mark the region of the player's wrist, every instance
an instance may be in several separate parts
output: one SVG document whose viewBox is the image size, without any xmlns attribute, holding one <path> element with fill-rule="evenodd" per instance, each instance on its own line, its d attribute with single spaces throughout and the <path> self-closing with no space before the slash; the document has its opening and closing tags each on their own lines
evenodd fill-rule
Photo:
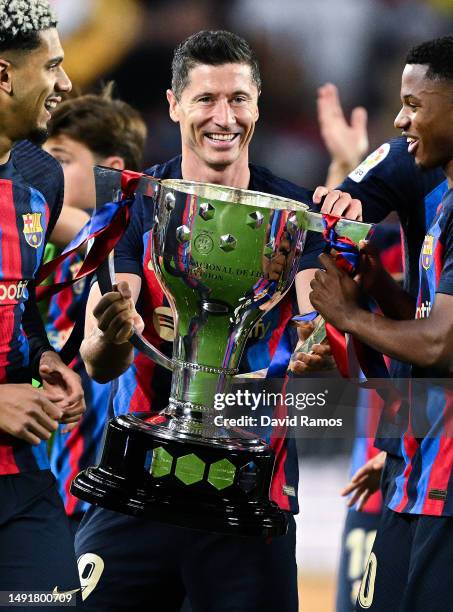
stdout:
<svg viewBox="0 0 453 612">
<path fill-rule="evenodd" d="M 355 304 L 351 304 L 348 310 L 348 314 L 342 327 L 343 331 L 352 335 L 359 334 L 361 329 L 366 325 L 366 318 L 367 312 Z"/>
</svg>

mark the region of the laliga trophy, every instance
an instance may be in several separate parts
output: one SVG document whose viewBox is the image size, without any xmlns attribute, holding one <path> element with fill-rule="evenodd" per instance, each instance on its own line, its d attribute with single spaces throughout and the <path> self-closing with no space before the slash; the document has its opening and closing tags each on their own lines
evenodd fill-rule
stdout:
<svg viewBox="0 0 453 612">
<path fill-rule="evenodd" d="M 87 469 L 76 477 L 71 488 L 72 493 L 82 499 L 120 512 L 144 515 L 159 521 L 221 533 L 254 536 L 279 536 L 287 531 L 286 515 L 268 498 L 275 457 L 269 445 L 245 430 L 215 426 L 214 393 L 226 393 L 239 364 L 247 337 L 258 320 L 281 299 L 294 281 L 307 230 L 323 231 L 321 215 L 309 212 L 305 204 L 269 194 L 181 180 L 159 180 L 143 175 L 135 192 L 149 198 L 149 206 L 154 208 L 155 220 L 152 232 L 152 259 L 154 270 L 172 308 L 175 328 L 172 359 L 168 358 L 136 333 L 129 341 L 152 359 L 173 372 L 169 404 L 156 423 L 148 422 L 131 415 L 124 415 L 109 421 L 100 465 Z M 121 193 L 121 172 L 97 167 L 95 171 L 98 205 L 110 201 Z M 339 232 L 357 242 L 367 236 L 369 225 L 341 219 L 337 226 Z M 111 276 L 105 263 L 97 275 L 102 293 L 111 290 Z"/>
</svg>

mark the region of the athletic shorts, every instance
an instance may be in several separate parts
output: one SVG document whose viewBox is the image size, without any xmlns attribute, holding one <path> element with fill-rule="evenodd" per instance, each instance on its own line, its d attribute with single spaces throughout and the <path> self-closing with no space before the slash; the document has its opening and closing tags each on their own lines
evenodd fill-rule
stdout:
<svg viewBox="0 0 453 612">
<path fill-rule="evenodd" d="M 64 509 L 63 503 L 57 491 L 55 478 L 49 470 L 44 470 L 10 475 L 0 475 L 0 591 L 28 593 L 38 591 L 49 593 L 56 592 L 62 593 L 78 590 L 80 598 L 80 585 L 77 570 L 73 539 Z M 19 607 L 15 605 L 10 608 L 28 610 L 29 606 Z"/>
<path fill-rule="evenodd" d="M 356 611 L 385 612 L 447 612 L 453 609 L 453 589 L 451 576 L 453 565 L 453 518 L 404 514 L 395 512 L 386 507 L 383 512 L 372 551 L 367 564 L 356 604 Z"/>
<path fill-rule="evenodd" d="M 186 595 L 192 612 L 298 612 L 297 571 L 295 556 L 295 521 L 291 514 L 288 535 L 270 540 L 220 535 L 158 523 L 145 518 L 133 517 L 92 506 L 85 515 L 76 536 L 75 544 L 85 610 L 104 612 L 124 609 L 163 612 L 179 612 Z"/>
<path fill-rule="evenodd" d="M 366 513 L 350 509 L 347 513 L 342 537 L 340 559 L 337 582 L 336 612 L 353 612 L 363 575 L 374 541 L 380 518 L 380 513 Z"/>
</svg>

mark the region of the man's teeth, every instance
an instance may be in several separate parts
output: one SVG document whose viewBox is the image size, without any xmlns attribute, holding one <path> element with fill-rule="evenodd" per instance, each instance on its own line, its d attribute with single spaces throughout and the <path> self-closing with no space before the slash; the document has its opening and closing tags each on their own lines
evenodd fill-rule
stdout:
<svg viewBox="0 0 453 612">
<path fill-rule="evenodd" d="M 407 140 L 408 143 L 411 144 L 415 143 L 418 139 L 410 137 L 408 137 Z"/>
<path fill-rule="evenodd" d="M 210 133 L 206 135 L 210 138 L 210 139 L 222 141 L 231 141 L 235 138 L 236 134 L 230 134 L 232 133 L 227 134 L 217 133 Z"/>
<path fill-rule="evenodd" d="M 47 101 L 45 104 L 46 109 L 51 110 L 55 109 L 57 105 L 57 102 L 55 101 Z"/>
</svg>

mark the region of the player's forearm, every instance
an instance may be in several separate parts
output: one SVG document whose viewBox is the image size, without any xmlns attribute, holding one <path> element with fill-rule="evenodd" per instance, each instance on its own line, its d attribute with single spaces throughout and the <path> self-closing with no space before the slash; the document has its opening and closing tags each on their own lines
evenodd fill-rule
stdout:
<svg viewBox="0 0 453 612">
<path fill-rule="evenodd" d="M 105 383 L 110 381 L 124 373 L 133 362 L 134 354 L 132 345 L 128 342 L 121 344 L 115 344 L 106 340 L 103 332 L 96 328 L 83 341 L 80 349 L 80 353 L 85 364 L 88 375 L 98 382 Z"/>
<path fill-rule="evenodd" d="M 425 368 L 431 367 L 449 371 L 451 369 L 452 349 L 446 336 L 443 331 L 436 327 L 429 318 L 415 320 L 397 321 L 371 313 L 359 308 L 350 319 L 345 330 L 363 342 L 380 352 L 394 359 L 410 363 Z"/>
</svg>

